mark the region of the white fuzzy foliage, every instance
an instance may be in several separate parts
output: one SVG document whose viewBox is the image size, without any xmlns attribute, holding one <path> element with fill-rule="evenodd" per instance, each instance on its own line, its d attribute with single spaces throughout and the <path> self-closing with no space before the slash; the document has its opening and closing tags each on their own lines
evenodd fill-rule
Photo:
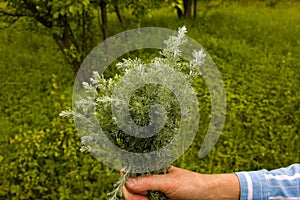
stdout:
<svg viewBox="0 0 300 200">
<path fill-rule="evenodd" d="M 181 51 L 180 47 L 187 41 L 187 37 L 186 39 L 185 34 L 187 31 L 185 26 L 184 26 L 178 29 L 178 31 L 177 36 L 170 36 L 168 40 L 164 41 L 164 44 L 165 42 L 167 46 L 166 49 L 164 49 L 163 53 L 168 52 L 169 52 L 173 53 L 174 57 L 179 56 L 181 55 Z"/>
<path fill-rule="evenodd" d="M 205 61 L 206 57 L 206 53 L 201 49 L 199 50 L 194 50 L 193 53 L 193 60 L 190 61 L 189 70 L 190 68 L 190 75 L 192 75 L 196 70 L 197 72 L 196 67 L 199 67 L 203 65 Z M 200 74 L 202 73 L 200 72 L 199 72 Z"/>
<path fill-rule="evenodd" d="M 93 76 L 94 77 L 90 78 L 90 80 L 93 85 L 97 85 L 101 80 L 103 77 L 101 77 L 97 71 L 95 71 L 93 72 Z"/>
<path fill-rule="evenodd" d="M 64 110 L 66 111 L 61 111 L 59 114 L 59 116 L 64 118 L 67 117 L 72 117 L 74 115 L 74 111 L 70 110 Z"/>
<path fill-rule="evenodd" d="M 123 71 L 127 71 L 126 70 L 135 68 L 144 64 L 140 58 L 135 58 L 133 59 L 130 58 L 126 59 L 122 59 L 122 62 L 119 62 L 116 64 L 117 68 Z"/>
</svg>

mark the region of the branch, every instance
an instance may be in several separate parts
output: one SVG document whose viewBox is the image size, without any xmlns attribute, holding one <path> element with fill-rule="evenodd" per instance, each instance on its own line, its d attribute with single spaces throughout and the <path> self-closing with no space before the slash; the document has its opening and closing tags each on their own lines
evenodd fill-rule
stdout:
<svg viewBox="0 0 300 200">
<path fill-rule="evenodd" d="M 7 25 L 3 27 L 0 27 L 0 30 L 6 29 L 13 25 L 15 23 L 21 18 L 19 17 L 17 17 L 17 18 L 8 23 L 6 21 Z"/>
<path fill-rule="evenodd" d="M 29 15 L 27 15 L 14 12 L 16 13 L 13 13 L 5 11 L 2 9 L 0 9 L 0 17 L 3 16 L 18 17 L 24 17 Z"/>
<path fill-rule="evenodd" d="M 49 10 L 47 10 L 47 13 L 43 12 L 41 12 L 36 8 L 37 6 L 37 4 L 30 2 L 24 1 L 23 6 L 23 7 L 25 10 L 30 12 L 24 16 L 32 17 L 36 20 L 42 24 L 46 27 L 48 28 L 52 28 L 52 22 L 47 18 L 52 18 L 49 14 Z M 41 15 L 44 14 L 45 16 Z"/>
<path fill-rule="evenodd" d="M 0 18 L 3 17 L 9 17 L 9 21 L 8 19 L 4 20 L 6 19 L 3 20 L 5 24 L 5 25 L 2 26 L 4 27 L 0 27 L 0 31 L 1 30 L 8 28 L 17 22 L 21 17 L 25 17 L 26 15 L 14 12 L 13 14 L 13 12 L 9 12 L 2 9 L 0 9 Z"/>
</svg>

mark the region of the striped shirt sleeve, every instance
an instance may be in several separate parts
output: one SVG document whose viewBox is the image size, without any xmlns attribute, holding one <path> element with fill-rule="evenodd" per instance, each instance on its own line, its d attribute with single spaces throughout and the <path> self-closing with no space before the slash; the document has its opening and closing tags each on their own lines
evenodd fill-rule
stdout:
<svg viewBox="0 0 300 200">
<path fill-rule="evenodd" d="M 265 170 L 245 172 L 236 172 L 240 182 L 241 191 L 240 198 L 242 200 L 300 200 L 300 164 L 295 164 L 288 167 L 274 170 L 270 171 Z"/>
</svg>

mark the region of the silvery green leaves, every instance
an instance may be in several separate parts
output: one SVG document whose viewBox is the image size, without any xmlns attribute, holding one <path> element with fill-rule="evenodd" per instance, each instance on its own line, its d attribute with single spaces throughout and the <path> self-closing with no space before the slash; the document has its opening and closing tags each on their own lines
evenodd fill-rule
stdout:
<svg viewBox="0 0 300 200">
<path fill-rule="evenodd" d="M 61 111 L 59 114 L 60 117 L 72 117 L 75 113 L 73 111 L 65 110 L 66 111 Z"/>
<path fill-rule="evenodd" d="M 177 34 L 164 41 L 165 48 L 160 51 L 161 57 L 156 57 L 149 63 L 145 64 L 140 58 L 128 59 L 124 59 L 115 65 L 121 70 L 122 74 L 118 75 L 111 79 L 105 79 L 102 74 L 96 71 L 92 71 L 92 77 L 87 81 L 82 82 L 83 91 L 74 103 L 73 112 L 67 112 L 60 114 L 63 116 L 72 115 L 74 119 L 82 140 L 83 150 L 88 151 L 97 157 L 105 155 L 105 151 L 113 152 L 119 162 L 111 162 L 114 168 L 125 164 L 132 166 L 132 172 L 143 172 L 157 170 L 167 166 L 183 153 L 191 142 L 197 130 L 197 125 L 199 118 L 197 97 L 188 79 L 192 77 L 193 73 L 199 64 L 204 63 L 201 59 L 205 59 L 205 53 L 193 53 L 194 59 L 189 62 L 181 57 L 182 52 L 180 47 L 187 42 L 186 34 L 186 27 L 178 28 Z"/>
<path fill-rule="evenodd" d="M 127 59 L 122 59 L 123 62 L 118 62 L 116 65 L 118 68 L 119 69 L 123 72 L 125 72 L 127 70 L 142 66 L 144 64 L 140 58 L 135 58 L 133 59 L 129 58 Z"/>
<path fill-rule="evenodd" d="M 201 49 L 197 51 L 195 50 L 194 49 L 193 55 L 193 59 L 190 61 L 189 66 L 189 71 L 190 69 L 189 76 L 192 77 L 201 75 L 201 73 L 199 69 L 200 69 L 199 66 L 202 66 L 204 63 L 204 61 L 206 57 L 206 53 Z"/>
<path fill-rule="evenodd" d="M 186 42 L 187 42 L 187 39 L 185 35 L 186 31 L 186 27 L 184 26 L 180 28 L 179 28 L 176 36 L 170 36 L 168 40 L 164 41 L 164 42 L 167 46 L 162 52 L 161 54 L 167 57 L 177 57 L 182 55 L 182 52 L 180 47 Z"/>
<path fill-rule="evenodd" d="M 185 34 L 187 32 L 185 27 L 183 26 L 184 27 L 178 29 L 178 32 L 176 36 L 170 36 L 168 40 L 164 41 L 164 43 L 168 46 L 159 53 L 164 57 L 162 58 L 155 58 L 153 62 L 153 63 L 157 63 L 161 64 L 164 63 L 174 67 L 173 68 L 180 71 L 184 73 L 184 71 L 185 67 L 189 69 L 189 71 L 187 74 L 187 78 L 199 77 L 201 74 L 200 70 L 200 66 L 202 66 L 205 61 L 206 57 L 206 54 L 203 49 L 193 50 L 192 57 L 193 55 L 192 60 L 188 63 L 184 60 L 183 60 L 181 47 L 188 41 Z"/>
<path fill-rule="evenodd" d="M 72 115 L 79 133 L 82 140 L 82 150 L 88 151 L 101 162 L 110 167 L 119 170 L 124 166 L 130 166 L 131 174 L 146 174 L 166 168 L 186 151 L 192 142 L 197 132 L 200 114 L 197 96 L 190 82 L 192 78 L 203 77 L 210 91 L 216 88 L 221 90 L 212 93 L 212 99 L 217 99 L 216 103 L 221 102 L 221 106 L 217 107 L 218 112 L 224 108 L 224 98 L 221 79 L 217 69 L 212 61 L 199 44 L 185 35 L 186 27 L 179 28 L 177 33 L 168 29 L 150 27 L 128 31 L 112 37 L 103 44 L 98 45 L 86 58 L 76 78 L 73 95 L 73 108 Z M 121 72 L 110 79 L 105 79 L 102 74 L 113 61 L 125 53 L 142 48 L 160 49 L 160 55 L 146 63 L 142 58 L 124 59 L 116 65 Z M 210 126 L 211 130 L 202 155 L 208 153 L 215 143 L 219 135 L 212 131 L 217 130 L 214 125 L 223 126 L 224 116 L 214 112 L 216 107 L 212 105 L 212 119 L 217 118 L 216 122 Z M 110 47 L 108 55 L 106 45 Z"/>
</svg>

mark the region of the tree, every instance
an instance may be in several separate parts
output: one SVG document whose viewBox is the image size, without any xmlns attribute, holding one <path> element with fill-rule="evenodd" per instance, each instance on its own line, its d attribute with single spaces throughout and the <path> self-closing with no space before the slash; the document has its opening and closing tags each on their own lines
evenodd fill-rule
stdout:
<svg viewBox="0 0 300 200">
<path fill-rule="evenodd" d="M 115 10 L 123 28 L 125 28 L 125 23 L 118 6 L 118 1 L 114 0 L 108 1 L 110 0 L 68 0 L 64 1 L 58 0 L 6 0 L 5 6 L 0 7 L 0 17 L 10 26 L 22 18 L 35 24 L 35 26 L 29 28 L 31 29 L 41 29 L 45 28 L 53 38 L 74 72 L 76 74 L 84 58 L 95 44 L 96 41 L 95 36 L 96 31 L 93 27 L 93 21 L 97 16 L 99 20 L 99 26 L 101 30 L 103 39 L 104 40 L 109 37 L 108 28 L 107 8 L 109 4 L 114 5 Z"/>
<path fill-rule="evenodd" d="M 104 40 L 108 38 L 109 37 L 108 32 L 108 25 L 107 10 L 107 6 L 108 2 L 105 0 L 100 0 L 101 15 L 102 23 L 102 30 L 103 38 Z"/>
<path fill-rule="evenodd" d="M 163 0 L 149 0 L 145 1 L 125 0 L 63 0 L 5 0 L 0 5 L 0 18 L 10 26 L 22 18 L 34 24 L 30 29 L 41 29 L 46 28 L 47 32 L 52 36 L 66 60 L 74 72 L 76 74 L 83 60 L 87 54 L 95 44 L 95 35 L 97 31 L 93 27 L 95 18 L 98 18 L 98 22 L 104 40 L 109 37 L 107 12 L 115 12 L 117 16 L 122 28 L 125 29 L 125 20 L 121 13 L 121 9 L 128 9 L 132 10 L 132 14 L 138 19 L 151 9 L 158 8 Z"/>
<path fill-rule="evenodd" d="M 184 14 L 184 18 L 190 20 L 188 19 L 192 19 L 192 0 L 183 0 Z"/>
<path fill-rule="evenodd" d="M 197 13 L 197 0 L 194 0 L 193 3 L 193 19 L 196 19 Z"/>
<path fill-rule="evenodd" d="M 35 28 L 46 28 L 54 39 L 59 48 L 65 57 L 67 62 L 72 68 L 75 74 L 80 66 L 81 62 L 88 51 L 90 46 L 89 34 L 91 29 L 91 22 L 93 18 L 92 9 L 91 5 L 88 0 L 68 0 L 63 2 L 59 0 L 6 0 L 6 5 L 0 8 L 0 16 L 10 25 L 22 18 L 35 24 Z"/>
<path fill-rule="evenodd" d="M 123 30 L 126 30 L 125 20 L 121 13 L 118 3 L 117 1 L 115 4 L 114 2 L 114 8 L 118 19 L 120 23 Z"/>
<path fill-rule="evenodd" d="M 191 20 L 192 18 L 195 19 L 197 15 L 197 0 L 181 0 L 183 1 L 174 0 L 173 2 L 176 4 L 175 8 L 177 11 L 178 16 L 182 16 L 178 13 L 182 13 L 182 10 L 176 5 L 180 4 L 183 6 L 183 15 L 184 19 Z M 193 13 L 193 18 L 192 16 Z"/>
</svg>

